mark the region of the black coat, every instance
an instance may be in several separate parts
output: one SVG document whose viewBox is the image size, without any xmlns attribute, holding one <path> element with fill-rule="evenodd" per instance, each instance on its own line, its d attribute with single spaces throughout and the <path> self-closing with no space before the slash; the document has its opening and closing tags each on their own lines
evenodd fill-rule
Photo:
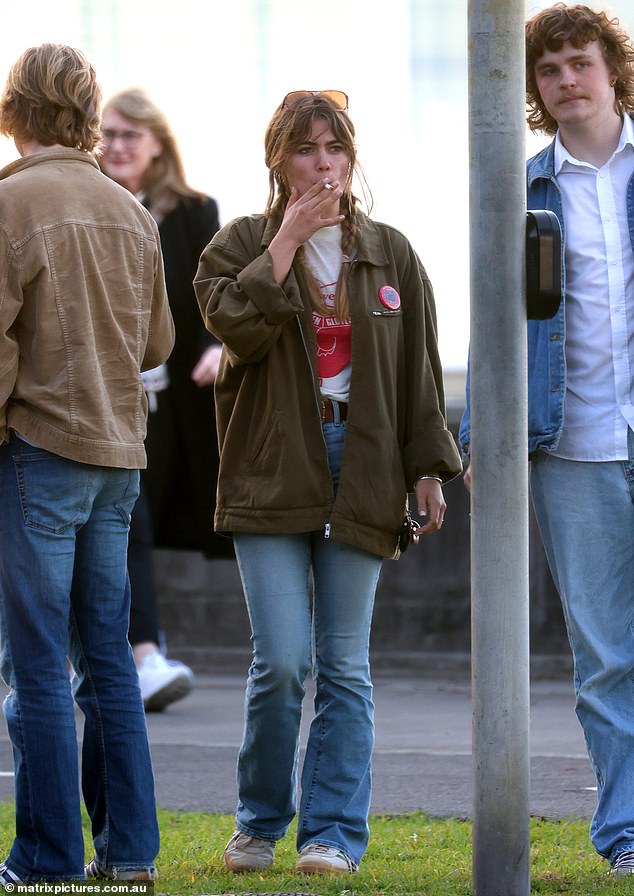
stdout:
<svg viewBox="0 0 634 896">
<path fill-rule="evenodd" d="M 213 524 L 218 466 L 218 452 L 212 387 L 199 388 L 191 379 L 191 373 L 204 350 L 216 341 L 204 327 L 192 285 L 201 252 L 219 227 L 217 204 L 212 198 L 202 200 L 184 199 L 159 224 L 169 301 L 175 325 L 176 341 L 173 352 L 167 363 L 170 380 L 169 388 L 157 394 L 158 410 L 149 414 L 146 447 L 149 463 L 143 474 L 143 483 L 150 505 L 156 546 L 200 550 L 210 557 L 231 556 L 232 540 L 214 534 Z"/>
</svg>

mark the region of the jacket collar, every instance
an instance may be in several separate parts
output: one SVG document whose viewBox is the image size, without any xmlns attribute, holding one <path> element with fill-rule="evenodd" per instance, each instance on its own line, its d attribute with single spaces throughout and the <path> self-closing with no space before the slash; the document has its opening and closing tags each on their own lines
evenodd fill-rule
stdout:
<svg viewBox="0 0 634 896">
<path fill-rule="evenodd" d="M 542 178 L 548 179 L 554 176 L 555 139 L 550 144 L 530 159 L 527 164 L 527 183 L 530 188 L 536 180 Z"/>
<path fill-rule="evenodd" d="M 388 260 L 384 245 L 380 235 L 380 231 L 375 222 L 368 217 L 364 213 L 358 212 L 358 237 L 357 260 L 369 263 L 378 266 L 383 266 L 387 264 Z"/>
<path fill-rule="evenodd" d="M 362 211 L 357 211 L 358 223 L 358 240 L 356 260 L 383 267 L 388 261 L 385 249 L 377 225 L 366 215 Z M 278 220 L 267 219 L 261 241 L 262 249 L 268 247 L 279 228 Z"/>
<path fill-rule="evenodd" d="M 555 145 L 556 141 L 554 138 L 550 144 L 530 159 L 527 164 L 527 183 L 530 188 L 536 179 L 541 178 L 553 178 L 555 169 Z"/>
<path fill-rule="evenodd" d="M 54 149 L 47 149 L 27 155 L 11 163 L 0 170 L 0 180 L 18 172 L 42 163 L 53 161 L 83 161 L 99 169 L 98 163 L 94 156 L 86 151 L 69 148 L 61 148 L 57 147 Z"/>
</svg>

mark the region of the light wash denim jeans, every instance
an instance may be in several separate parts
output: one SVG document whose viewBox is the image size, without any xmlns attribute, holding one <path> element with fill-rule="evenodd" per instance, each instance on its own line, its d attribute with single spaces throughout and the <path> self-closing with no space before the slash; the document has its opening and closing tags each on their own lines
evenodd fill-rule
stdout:
<svg viewBox="0 0 634 896">
<path fill-rule="evenodd" d="M 612 861 L 621 851 L 634 849 L 634 455 L 632 449 L 634 440 L 630 431 L 630 462 L 575 462 L 541 454 L 531 463 L 531 490 L 536 514 L 554 581 L 560 593 L 569 638 L 574 658 L 577 714 L 583 728 L 589 754 L 597 778 L 598 804 L 591 826 L 591 839 L 598 853 Z"/>
<path fill-rule="evenodd" d="M 238 761 L 239 800 L 236 815 L 237 829 L 254 836 L 275 841 L 283 837 L 296 812 L 299 735 L 304 682 L 312 667 L 316 682 L 315 712 L 310 729 L 301 778 L 297 849 L 314 842 L 340 848 L 358 865 L 367 847 L 372 755 L 374 743 L 374 712 L 368 654 L 373 604 L 382 558 L 325 538 L 324 531 L 292 535 L 237 534 L 233 537 L 251 624 L 254 652 L 247 683 L 244 737 Z M 336 487 L 345 434 L 345 424 L 324 424 L 333 481 Z"/>
<path fill-rule="evenodd" d="M 138 491 L 138 472 L 79 464 L 34 447 L 14 436 L 0 451 L 0 659 L 2 676 L 11 689 L 3 704 L 15 761 L 16 836 L 7 861 L 8 867 L 24 881 L 84 878 L 84 848 L 81 825 L 77 742 L 73 699 L 66 659 L 68 654 L 76 674 L 76 699 L 85 716 L 82 759 L 82 784 L 98 862 L 109 869 L 152 868 L 159 845 L 152 772 L 144 712 L 136 673 L 127 638 L 130 596 L 126 562 L 129 519 Z"/>
</svg>

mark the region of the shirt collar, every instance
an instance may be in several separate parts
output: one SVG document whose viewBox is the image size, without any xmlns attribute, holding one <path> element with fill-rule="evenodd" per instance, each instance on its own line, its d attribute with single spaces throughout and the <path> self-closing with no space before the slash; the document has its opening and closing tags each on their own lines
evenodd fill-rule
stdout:
<svg viewBox="0 0 634 896">
<path fill-rule="evenodd" d="M 616 152 L 620 152 L 627 144 L 634 148 L 634 121 L 629 114 L 624 114 L 624 123 L 619 144 L 617 147 Z"/>
<path fill-rule="evenodd" d="M 577 167 L 595 167 L 588 163 L 578 160 L 568 152 L 561 141 L 560 133 L 558 130 L 555 138 L 554 155 L 554 172 L 557 176 L 566 162 Z M 634 121 L 628 114 L 624 114 L 623 119 L 623 125 L 620 137 L 619 142 L 613 154 L 612 158 L 625 149 L 628 145 L 634 149 Z"/>
</svg>

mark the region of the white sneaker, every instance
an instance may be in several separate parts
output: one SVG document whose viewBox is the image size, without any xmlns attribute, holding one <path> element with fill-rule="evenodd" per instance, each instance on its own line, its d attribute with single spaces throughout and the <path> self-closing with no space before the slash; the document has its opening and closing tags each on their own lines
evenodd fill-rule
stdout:
<svg viewBox="0 0 634 896">
<path fill-rule="evenodd" d="M 226 867 L 235 872 L 241 872 L 261 870 L 270 866 L 274 860 L 274 853 L 276 842 L 254 837 L 240 831 L 235 830 L 225 848 L 223 855 Z"/>
<path fill-rule="evenodd" d="M 316 843 L 310 843 L 301 850 L 295 869 L 298 873 L 311 874 L 329 874 L 337 876 L 343 874 L 354 873 L 359 869 L 348 855 L 338 848 Z"/>
<path fill-rule="evenodd" d="M 181 662 L 173 660 L 167 660 L 161 653 L 157 652 L 146 656 L 137 670 L 145 711 L 160 711 L 170 704 L 186 696 L 192 689 L 194 676 L 192 670 Z"/>
</svg>

